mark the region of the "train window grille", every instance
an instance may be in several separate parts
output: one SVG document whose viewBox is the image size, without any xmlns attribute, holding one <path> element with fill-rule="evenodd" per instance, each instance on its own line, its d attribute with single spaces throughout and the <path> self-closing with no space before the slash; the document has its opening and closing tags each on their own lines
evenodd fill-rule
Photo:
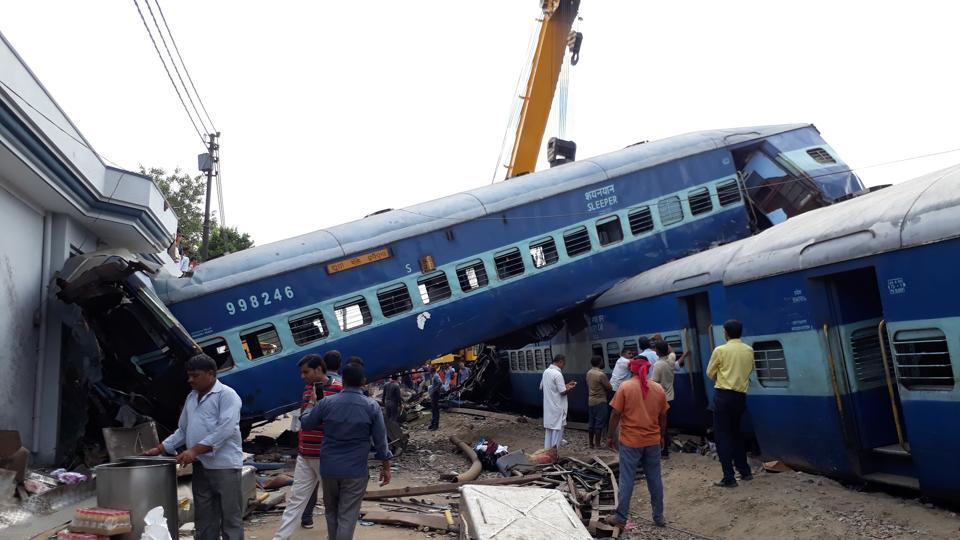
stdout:
<svg viewBox="0 0 960 540">
<path fill-rule="evenodd" d="M 412 300 L 405 284 L 399 284 L 377 291 L 377 298 L 382 312 L 385 317 L 392 317 L 411 310 L 412 308 Z"/>
<path fill-rule="evenodd" d="M 835 159 L 828 151 L 820 147 L 809 149 L 805 152 L 819 164 L 828 165 L 837 163 Z"/>
<path fill-rule="evenodd" d="M 467 292 L 487 286 L 489 281 L 484 264 L 480 259 L 460 266 L 456 270 L 459 283 L 462 291 Z"/>
<path fill-rule="evenodd" d="M 712 210 L 712 203 L 709 190 L 706 188 L 701 188 L 688 193 L 688 198 L 691 214 L 696 215 L 707 213 Z"/>
<path fill-rule="evenodd" d="M 596 222 L 596 227 L 599 240 L 601 247 L 619 242 L 623 240 L 623 231 L 620 222 L 619 216 L 611 216 L 601 219 Z"/>
<path fill-rule="evenodd" d="M 856 380 L 862 385 L 872 384 L 885 381 L 880 340 L 876 329 L 871 327 L 857 330 L 851 333 L 850 339 Z"/>
<path fill-rule="evenodd" d="M 680 336 L 676 335 L 668 335 L 664 337 L 664 341 L 666 341 L 669 346 L 671 350 L 676 356 L 678 361 L 684 352 L 683 344 Z"/>
<path fill-rule="evenodd" d="M 778 341 L 761 341 L 753 344 L 755 366 L 758 382 L 765 387 L 786 387 L 789 381 L 783 345 Z"/>
<path fill-rule="evenodd" d="M 898 380 L 908 390 L 948 390 L 954 387 L 955 382 L 950 354 L 946 337 L 940 329 L 899 330 L 894 336 L 893 348 L 896 361 Z"/>
<path fill-rule="evenodd" d="M 604 349 L 602 344 L 598 343 L 593 343 L 591 347 L 592 356 L 598 356 L 602 358 L 604 357 Z"/>
<path fill-rule="evenodd" d="M 679 196 L 672 196 L 661 200 L 658 203 L 658 210 L 660 217 L 661 224 L 665 226 L 673 224 L 682 221 L 684 216 L 681 202 Z"/>
<path fill-rule="evenodd" d="M 338 324 L 341 330 L 346 331 L 368 325 L 372 323 L 372 315 L 365 297 L 356 297 L 351 299 L 335 304 L 334 311 Z"/>
<path fill-rule="evenodd" d="M 545 349 L 544 350 L 544 356 L 546 360 L 545 360 L 548 364 L 553 362 L 553 357 L 551 348 L 547 348 Z"/>
<path fill-rule="evenodd" d="M 625 350 L 629 348 L 634 350 L 634 351 L 639 353 L 638 346 L 638 342 L 635 340 L 630 339 L 632 340 L 627 340 L 623 341 L 623 349 L 621 350 Z"/>
<path fill-rule="evenodd" d="M 277 332 L 273 324 L 268 324 L 242 332 L 240 338 L 244 349 L 249 360 L 254 360 L 281 352 L 282 346 Z"/>
<path fill-rule="evenodd" d="M 530 252 L 535 268 L 542 268 L 558 262 L 559 256 L 556 244 L 553 238 L 545 238 L 531 243 L 530 248 Z"/>
<path fill-rule="evenodd" d="M 500 279 L 507 279 L 524 274 L 524 264 L 520 252 L 518 248 L 513 248 L 506 251 L 495 254 L 494 259 L 497 274 Z"/>
<path fill-rule="evenodd" d="M 628 217 L 630 229 L 633 235 L 639 235 L 654 229 L 654 225 L 651 212 L 649 207 L 643 207 L 629 212 Z"/>
<path fill-rule="evenodd" d="M 591 251 L 591 243 L 587 229 L 584 225 L 575 229 L 564 232 L 564 244 L 566 252 L 569 257 L 574 257 Z"/>
<path fill-rule="evenodd" d="M 417 282 L 421 299 L 424 304 L 428 304 L 449 298 L 453 295 L 448 281 L 446 275 L 442 270 L 441 271 L 419 278 Z"/>
<path fill-rule="evenodd" d="M 204 353 L 215 361 L 218 371 L 222 372 L 227 371 L 233 368 L 235 364 L 231 353 L 225 339 L 221 338 L 218 338 L 200 345 Z"/>
<path fill-rule="evenodd" d="M 510 351 L 509 353 L 510 369 L 513 371 L 518 371 L 519 369 L 517 359 L 517 355 L 515 351 Z"/>
<path fill-rule="evenodd" d="M 718 184 L 716 188 L 720 206 L 727 206 L 739 202 L 741 199 L 740 189 L 737 180 L 731 180 L 729 181 Z"/>
<path fill-rule="evenodd" d="M 534 356 L 533 351 L 527 349 L 524 353 L 526 357 L 527 369 L 531 371 L 536 370 Z"/>
<path fill-rule="evenodd" d="M 607 352 L 607 362 L 610 369 L 614 368 L 616 363 L 620 356 L 620 345 L 616 342 L 608 342 L 606 346 Z"/>
<path fill-rule="evenodd" d="M 295 344 L 301 346 L 321 339 L 327 337 L 329 333 L 323 316 L 319 309 L 314 309 L 307 313 L 298 315 L 296 317 L 290 318 L 288 322 Z"/>
<path fill-rule="evenodd" d="M 534 351 L 536 370 L 541 371 L 545 369 L 543 354 L 543 352 L 541 349 L 537 349 Z"/>
</svg>

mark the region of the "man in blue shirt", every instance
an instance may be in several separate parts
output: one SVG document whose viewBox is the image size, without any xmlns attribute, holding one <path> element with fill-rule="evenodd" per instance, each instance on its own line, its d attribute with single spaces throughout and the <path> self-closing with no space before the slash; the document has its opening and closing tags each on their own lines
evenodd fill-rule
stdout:
<svg viewBox="0 0 960 540">
<path fill-rule="evenodd" d="M 433 373 L 429 380 L 428 395 L 430 399 L 431 409 L 431 421 L 428 430 L 435 431 L 439 429 L 440 412 L 439 405 L 442 387 L 442 382 L 439 373 L 439 367 Z"/>
<path fill-rule="evenodd" d="M 192 486 L 195 509 L 195 538 L 199 540 L 217 540 L 221 538 L 229 540 L 243 540 L 241 475 L 242 461 L 241 437 L 239 424 L 242 402 L 235 390 L 217 381 L 217 367 L 215 361 L 204 353 L 193 357 L 186 362 L 187 379 L 192 390 L 188 395 L 180 416 L 177 430 L 159 445 L 144 454 L 152 456 L 176 454 L 177 462 L 182 465 L 193 464 L 193 481 Z M 187 449 L 177 454 L 176 449 L 185 445 Z"/>
<path fill-rule="evenodd" d="M 356 363 L 345 366 L 342 373 L 344 388 L 339 394 L 322 399 L 301 418 L 302 429 L 316 429 L 322 422 L 325 435 L 321 448 L 320 465 L 322 490 L 329 540 L 347 540 L 352 539 L 369 476 L 368 457 L 372 440 L 375 451 L 375 458 L 383 461 L 379 478 L 381 486 L 388 484 L 391 478 L 390 461 L 393 457 L 389 449 L 383 416 L 379 405 L 373 400 L 363 395 L 361 390 L 364 380 L 363 368 Z"/>
</svg>

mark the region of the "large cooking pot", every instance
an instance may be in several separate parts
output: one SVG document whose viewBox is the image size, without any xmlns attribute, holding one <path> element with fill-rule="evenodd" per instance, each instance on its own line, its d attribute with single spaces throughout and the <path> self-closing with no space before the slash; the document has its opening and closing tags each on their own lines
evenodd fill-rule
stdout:
<svg viewBox="0 0 960 540">
<path fill-rule="evenodd" d="M 95 467 L 98 506 L 131 511 L 132 532 L 119 537 L 123 540 L 139 540 L 144 530 L 144 518 L 148 511 L 158 506 L 162 506 L 171 536 L 178 539 L 178 518 L 176 460 L 168 457 L 128 457 L 115 462 Z"/>
</svg>

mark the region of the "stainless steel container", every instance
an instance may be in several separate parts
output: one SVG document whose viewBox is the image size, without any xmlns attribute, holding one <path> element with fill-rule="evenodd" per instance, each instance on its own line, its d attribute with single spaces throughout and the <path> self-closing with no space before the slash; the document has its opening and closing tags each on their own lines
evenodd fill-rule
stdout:
<svg viewBox="0 0 960 540">
<path fill-rule="evenodd" d="M 178 539 L 178 514 L 176 463 L 174 458 L 160 457 L 128 457 L 115 462 L 95 467 L 98 506 L 130 511 L 133 529 L 131 533 L 119 536 L 123 540 L 139 540 L 144 530 L 144 519 L 148 511 L 158 506 L 162 506 L 171 536 Z"/>
</svg>

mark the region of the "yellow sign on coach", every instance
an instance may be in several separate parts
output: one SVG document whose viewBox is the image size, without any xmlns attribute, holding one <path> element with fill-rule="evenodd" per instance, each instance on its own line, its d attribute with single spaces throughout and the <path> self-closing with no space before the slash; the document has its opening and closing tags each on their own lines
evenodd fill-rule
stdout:
<svg viewBox="0 0 960 540">
<path fill-rule="evenodd" d="M 389 248 L 383 248 L 378 250 L 328 264 L 327 269 L 328 274 L 332 274 L 367 264 L 390 258 L 391 254 Z"/>
</svg>

